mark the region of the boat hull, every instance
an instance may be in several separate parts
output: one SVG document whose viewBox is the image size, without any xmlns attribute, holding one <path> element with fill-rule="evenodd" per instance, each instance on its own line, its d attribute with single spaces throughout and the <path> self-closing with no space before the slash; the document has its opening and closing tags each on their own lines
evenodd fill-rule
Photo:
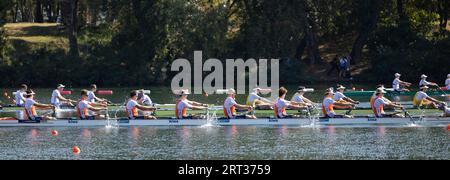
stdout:
<svg viewBox="0 0 450 180">
<path fill-rule="evenodd" d="M 369 97 L 373 95 L 375 91 L 348 91 L 343 94 L 350 97 Z M 386 96 L 392 96 L 390 97 L 397 96 L 413 96 L 418 92 L 402 92 L 388 91 L 386 94 Z M 431 96 L 435 96 L 450 95 L 450 91 L 430 91 L 426 93 Z"/>
<path fill-rule="evenodd" d="M 70 120 L 42 121 L 24 121 L 16 120 L 0 121 L 0 127 L 94 127 L 117 126 L 123 127 L 140 126 L 202 126 L 206 125 L 229 126 L 271 126 L 275 125 L 298 126 L 322 125 L 326 126 L 335 125 L 351 126 L 366 125 L 398 125 L 419 124 L 442 125 L 450 124 L 450 118 L 438 117 L 426 117 L 422 118 L 418 117 L 408 118 L 382 118 L 362 117 L 360 118 L 353 118 L 349 119 L 333 118 L 305 119 L 273 119 L 269 118 L 253 120 L 231 119 L 222 119 L 207 121 L 209 120 L 181 120 L 173 119 L 151 120 Z"/>
</svg>

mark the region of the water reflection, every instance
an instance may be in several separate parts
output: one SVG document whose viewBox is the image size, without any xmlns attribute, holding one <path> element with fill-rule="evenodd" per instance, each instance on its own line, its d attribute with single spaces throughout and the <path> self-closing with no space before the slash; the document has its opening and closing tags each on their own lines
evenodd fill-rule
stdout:
<svg viewBox="0 0 450 180">
<path fill-rule="evenodd" d="M 229 126 L 225 127 L 211 127 L 210 129 L 189 127 L 139 127 L 121 128 L 109 131 L 104 128 L 59 128 L 60 135 L 56 137 L 50 135 L 52 128 L 0 128 L 0 159 L 430 159 L 450 159 L 450 153 L 448 149 L 450 140 L 449 131 L 441 127 L 436 128 L 424 127 L 384 127 L 352 128 L 330 127 L 312 128 L 283 126 L 269 127 Z M 81 156 L 74 156 L 71 152 L 72 146 L 79 146 L 82 150 Z"/>
</svg>

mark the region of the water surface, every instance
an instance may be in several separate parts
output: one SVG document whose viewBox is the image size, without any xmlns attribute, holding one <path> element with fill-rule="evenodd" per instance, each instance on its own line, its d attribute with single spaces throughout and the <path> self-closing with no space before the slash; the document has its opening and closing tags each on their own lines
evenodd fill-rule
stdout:
<svg viewBox="0 0 450 180">
<path fill-rule="evenodd" d="M 110 129 L 106 128 L 56 128 L 59 132 L 59 136 L 55 137 L 50 135 L 51 128 L 0 128 L 0 159 L 152 159 L 220 159 L 296 159 L 435 159 L 450 159 L 449 143 L 450 139 L 450 132 L 444 127 L 355 127 L 348 128 L 338 127 L 322 127 L 318 128 L 304 127 L 291 127 L 281 126 L 273 127 L 232 126 L 228 127 L 138 127 Z M 81 150 L 81 155 L 74 155 L 71 151 L 72 146 L 79 146 Z"/>
</svg>

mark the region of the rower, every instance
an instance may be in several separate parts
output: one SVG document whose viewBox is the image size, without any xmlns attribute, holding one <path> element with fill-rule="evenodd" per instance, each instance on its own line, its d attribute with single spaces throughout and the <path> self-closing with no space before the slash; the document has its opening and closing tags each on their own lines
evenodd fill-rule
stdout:
<svg viewBox="0 0 450 180">
<path fill-rule="evenodd" d="M 24 105 L 26 98 L 25 99 L 24 95 L 26 92 L 28 88 L 27 85 L 23 84 L 21 84 L 18 91 L 16 91 L 15 98 L 15 103 L 17 107 L 24 107 Z"/>
<path fill-rule="evenodd" d="M 297 91 L 294 95 L 291 100 L 293 102 L 298 103 L 299 106 L 312 107 L 314 106 L 314 103 L 310 100 L 308 98 L 304 97 L 304 95 L 306 91 L 306 87 L 302 86 L 298 87 Z"/>
<path fill-rule="evenodd" d="M 278 118 L 293 118 L 296 116 L 287 114 L 287 113 L 286 109 L 299 110 L 303 109 L 303 107 L 296 105 L 293 104 L 286 100 L 285 101 L 286 94 L 287 96 L 288 91 L 286 88 L 282 87 L 279 90 L 279 96 L 274 105 L 275 116 Z"/>
<path fill-rule="evenodd" d="M 443 103 L 444 104 L 439 105 L 439 108 L 438 109 L 443 111 L 444 113 L 444 115 L 442 116 L 446 117 L 450 117 L 450 109 L 447 105 Z"/>
<path fill-rule="evenodd" d="M 34 121 L 47 120 L 55 120 L 55 118 L 48 116 L 38 116 L 37 113 L 36 109 L 47 110 L 53 110 L 54 113 L 56 109 L 53 105 L 37 103 L 34 99 L 34 96 L 35 94 L 31 89 L 27 90 L 25 94 L 26 100 L 24 104 L 25 112 L 25 114 L 29 121 L 30 120 Z"/>
<path fill-rule="evenodd" d="M 443 90 L 447 90 L 450 91 L 450 73 L 449 75 L 448 73 L 447 78 L 445 82 L 445 86 L 446 85 L 443 89 Z"/>
<path fill-rule="evenodd" d="M 126 111 L 130 120 L 137 120 L 152 119 L 156 119 L 156 117 L 149 115 L 139 116 L 138 110 L 144 111 L 148 111 L 152 112 L 156 110 L 156 108 L 154 107 L 140 105 L 137 101 L 138 92 L 136 91 L 131 91 L 129 100 L 127 103 L 126 107 Z"/>
<path fill-rule="evenodd" d="M 351 118 L 351 116 L 347 115 L 337 115 L 334 110 L 335 107 L 339 107 L 345 109 L 352 109 L 354 108 L 354 104 L 342 101 L 340 102 L 334 100 L 333 97 L 335 94 L 332 89 L 333 88 L 330 88 L 326 90 L 324 99 L 322 105 L 322 112 L 326 118 Z"/>
<path fill-rule="evenodd" d="M 88 120 L 103 119 L 106 117 L 102 115 L 97 114 L 99 113 L 98 112 L 103 110 L 107 110 L 107 105 L 102 103 L 97 103 L 88 101 L 89 97 L 89 91 L 87 90 L 82 90 L 81 93 L 81 99 L 78 103 L 76 107 L 78 115 L 81 121 L 82 120 Z"/>
<path fill-rule="evenodd" d="M 252 111 L 254 107 L 246 105 L 242 105 L 238 104 L 235 100 L 236 96 L 236 91 L 233 89 L 229 89 L 227 93 L 228 97 L 227 98 L 224 102 L 224 115 L 225 115 L 227 119 L 256 119 L 256 116 L 254 115 L 236 115 L 236 109 L 238 109 Z"/>
<path fill-rule="evenodd" d="M 99 98 L 94 94 L 96 93 L 98 89 L 97 90 L 97 86 L 96 84 L 92 84 L 90 87 L 90 91 L 88 91 L 88 97 L 87 101 L 90 102 L 94 103 L 96 102 L 104 104 L 107 104 L 108 102 L 108 100 L 106 99 Z"/>
<path fill-rule="evenodd" d="M 61 95 L 61 92 L 64 90 L 65 86 L 61 84 L 59 84 L 56 89 L 52 92 L 51 103 L 53 105 L 58 109 L 60 109 L 60 106 L 65 104 L 73 107 L 74 105 L 71 103 L 75 102 L 75 101 L 65 98 Z M 65 103 L 60 103 L 63 102 Z"/>
<path fill-rule="evenodd" d="M 371 106 L 372 105 L 377 97 L 377 91 L 375 91 L 371 97 L 370 102 Z M 384 85 L 380 84 L 381 85 L 377 85 L 376 89 L 379 90 L 377 89 L 381 89 L 385 91 L 386 91 L 386 87 L 385 89 Z M 390 100 L 383 96 L 383 98 L 386 102 L 391 103 L 391 102 Z"/>
<path fill-rule="evenodd" d="M 408 82 L 405 82 L 400 80 L 401 74 L 397 73 L 395 75 L 395 80 L 394 78 L 392 85 L 393 83 L 393 87 L 394 91 L 399 92 L 408 92 L 411 90 L 404 88 L 406 87 L 410 87 L 412 84 Z"/>
<path fill-rule="evenodd" d="M 421 88 L 420 86 L 420 91 L 416 93 L 415 97 L 414 95 L 413 104 L 414 106 L 420 108 L 424 107 L 427 108 L 438 108 L 438 104 L 442 104 L 443 102 L 437 100 L 429 96 L 428 95 L 426 92 L 429 88 L 428 86 L 422 86 Z"/>
<path fill-rule="evenodd" d="M 421 80 L 419 84 L 419 87 L 426 86 L 430 86 L 439 87 L 437 83 L 432 82 L 428 82 L 427 80 L 428 76 L 427 76 L 423 74 L 422 76 L 421 74 Z"/>
<path fill-rule="evenodd" d="M 145 91 L 146 90 L 143 89 L 139 90 L 138 95 L 138 103 L 145 106 L 154 106 L 154 104 L 151 99 L 146 93 L 145 95 Z"/>
<path fill-rule="evenodd" d="M 376 97 L 372 106 L 372 109 L 374 113 L 377 118 L 392 117 L 400 118 L 404 117 L 404 116 L 398 113 L 388 114 L 384 111 L 386 105 L 394 108 L 399 108 L 403 109 L 403 106 L 399 105 L 396 104 L 385 100 L 384 95 L 387 92 L 383 89 L 380 88 L 376 90 Z"/>
<path fill-rule="evenodd" d="M 353 99 L 349 98 L 344 95 L 344 92 L 346 88 L 344 86 L 340 85 L 338 85 L 337 90 L 337 91 L 334 96 L 334 101 L 338 102 L 339 103 L 350 104 L 355 105 L 361 103 L 358 101 L 354 101 Z M 337 106 L 335 107 L 341 109 L 339 108 L 341 107 Z"/>
<path fill-rule="evenodd" d="M 259 88 L 254 88 L 252 92 L 248 96 L 246 104 L 249 106 L 251 106 L 256 109 L 261 110 L 271 110 L 273 109 L 271 105 L 272 102 L 267 99 L 260 96 L 259 95 L 263 89 Z"/>
<path fill-rule="evenodd" d="M 175 112 L 176 118 L 179 119 L 201 119 L 201 116 L 193 115 L 188 115 L 187 112 L 188 109 L 195 110 L 206 110 L 208 109 L 208 105 L 193 101 L 188 100 L 187 98 L 190 93 L 189 94 L 189 90 L 182 90 L 180 94 L 180 98 L 176 101 Z"/>
</svg>

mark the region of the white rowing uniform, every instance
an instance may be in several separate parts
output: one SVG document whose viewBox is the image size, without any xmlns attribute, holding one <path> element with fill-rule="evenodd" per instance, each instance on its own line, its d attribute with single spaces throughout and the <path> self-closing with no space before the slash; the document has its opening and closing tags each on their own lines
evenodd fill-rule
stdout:
<svg viewBox="0 0 450 180">
<path fill-rule="evenodd" d="M 137 105 L 138 105 L 137 101 L 136 101 L 132 99 L 130 99 L 127 104 L 126 107 L 126 111 L 130 120 L 131 118 L 132 120 L 137 118 L 138 116 L 138 112 Z"/>
<path fill-rule="evenodd" d="M 20 107 L 24 107 L 25 100 L 24 102 L 23 98 L 24 100 L 24 92 L 23 92 L 20 90 L 18 90 L 15 95 L 16 106 Z"/>
<path fill-rule="evenodd" d="M 91 108 L 90 102 L 86 100 L 83 100 L 79 102 L 77 108 L 77 112 L 78 110 L 79 116 L 83 119 L 89 118 L 87 117 L 89 116 L 94 116 L 93 112 L 88 109 Z"/>
<path fill-rule="evenodd" d="M 430 83 L 424 79 L 422 79 L 419 84 L 419 87 L 426 86 L 428 86 L 432 83 Z"/>
<path fill-rule="evenodd" d="M 343 98 L 347 98 L 346 97 L 343 93 L 339 92 L 336 92 L 334 96 L 334 100 L 336 101 L 340 101 L 345 99 Z"/>
<path fill-rule="evenodd" d="M 337 114 L 334 111 L 334 104 L 336 101 L 330 98 L 325 98 L 323 101 L 322 108 L 322 112 L 328 117 L 332 118 Z"/>
<path fill-rule="evenodd" d="M 230 97 L 228 97 L 224 102 L 224 112 L 226 117 L 232 119 L 234 119 L 236 116 L 236 106 L 238 105 L 235 100 L 234 98 Z"/>
<path fill-rule="evenodd" d="M 428 96 L 429 98 L 428 94 L 422 91 L 420 91 L 416 94 L 415 98 L 418 102 L 419 101 L 426 99 Z"/>
<path fill-rule="evenodd" d="M 450 90 L 450 78 L 448 78 L 445 82 L 445 84 L 447 88 L 447 90 Z"/>
<path fill-rule="evenodd" d="M 395 78 L 392 84 L 394 91 L 401 91 L 400 83 L 400 79 L 399 78 Z"/>
<path fill-rule="evenodd" d="M 293 97 L 291 101 L 298 103 L 305 103 L 303 95 L 301 95 L 298 93 L 296 93 Z"/>
<path fill-rule="evenodd" d="M 58 97 L 62 96 L 61 95 L 60 91 L 56 89 L 52 92 L 51 103 L 51 104 L 55 106 L 56 108 L 60 108 L 60 101 Z"/>
<path fill-rule="evenodd" d="M 30 120 L 35 120 L 36 116 L 37 116 L 36 109 L 34 105 L 36 104 L 36 101 L 32 99 L 28 98 L 25 102 L 24 105 L 26 113 L 26 114 Z"/>
<path fill-rule="evenodd" d="M 263 98 L 259 96 L 256 92 L 251 92 L 253 93 L 250 93 L 247 99 L 247 100 L 246 104 L 250 106 L 253 106 L 256 100 L 260 100 Z"/>
<path fill-rule="evenodd" d="M 373 106 L 374 110 L 375 116 L 379 118 L 383 117 L 385 114 L 384 110 L 384 106 L 390 104 L 383 98 L 379 98 L 377 97 L 374 102 L 374 108 Z"/>
<path fill-rule="evenodd" d="M 176 106 L 176 111 L 177 119 L 182 119 L 187 117 L 188 116 L 187 113 L 187 109 L 191 109 L 192 107 L 192 105 L 188 103 L 190 102 L 187 100 L 178 100 Z"/>
<path fill-rule="evenodd" d="M 88 100 L 86 101 L 94 103 L 96 102 L 96 98 L 97 98 L 94 92 L 92 91 L 88 91 Z"/>
<path fill-rule="evenodd" d="M 425 99 L 429 97 L 428 94 L 422 91 L 418 91 L 420 92 L 417 92 L 413 99 L 413 105 L 416 106 L 422 106 Z"/>
<path fill-rule="evenodd" d="M 276 112 L 277 118 L 285 118 L 287 115 L 286 110 L 290 104 L 289 102 L 284 99 L 280 98 L 278 98 L 275 104 L 275 107 L 274 108 Z"/>
<path fill-rule="evenodd" d="M 142 98 L 140 100 L 141 104 L 147 106 L 152 106 L 153 104 L 153 103 L 150 97 L 149 96 L 144 94 Z"/>
</svg>

